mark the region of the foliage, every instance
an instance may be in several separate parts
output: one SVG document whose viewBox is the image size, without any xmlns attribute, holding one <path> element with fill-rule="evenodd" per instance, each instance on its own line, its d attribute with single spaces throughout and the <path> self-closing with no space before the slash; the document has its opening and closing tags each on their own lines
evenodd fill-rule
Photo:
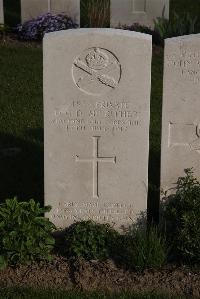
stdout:
<svg viewBox="0 0 200 299">
<path fill-rule="evenodd" d="M 155 32 L 156 30 L 159 34 L 162 40 L 164 41 L 164 39 L 178 36 L 187 35 L 195 33 L 197 33 L 198 24 L 198 20 L 197 16 L 191 16 L 188 12 L 181 15 L 178 15 L 178 14 L 174 12 L 169 20 L 168 20 L 163 17 L 162 18 L 158 18 L 154 21 L 155 27 Z"/>
<path fill-rule="evenodd" d="M 187 12 L 188 12 L 193 16 L 198 16 L 199 18 L 200 12 L 200 0 L 189 0 L 191 1 L 185 0 L 170 0 L 170 16 L 174 11 L 180 15 L 185 14 Z"/>
<path fill-rule="evenodd" d="M 134 31 L 143 33 L 152 35 L 152 40 L 153 44 L 158 45 L 160 45 L 162 41 L 160 35 L 158 31 L 153 30 L 150 28 L 144 25 L 140 25 L 139 23 L 135 23 L 131 25 L 120 25 L 118 28 L 120 29 Z"/>
<path fill-rule="evenodd" d="M 142 271 L 147 268 L 160 268 L 165 263 L 167 258 L 167 254 L 166 241 L 164 236 L 158 232 L 158 229 L 151 225 L 147 231 L 143 228 L 135 228 L 128 234 L 123 237 L 122 255 L 121 257 L 123 262 L 129 266 L 129 267 L 138 271 Z"/>
<path fill-rule="evenodd" d="M 81 27 L 98 28 L 105 28 L 110 27 L 110 1 L 108 0 L 82 0 L 81 3 Z"/>
<path fill-rule="evenodd" d="M 58 14 L 46 13 L 36 18 L 26 22 L 22 24 L 17 27 L 17 32 L 20 39 L 27 40 L 40 40 L 44 37 L 45 33 L 46 33 L 63 30 L 75 28 L 79 27 L 78 26 L 71 18 L 63 14 Z"/>
<path fill-rule="evenodd" d="M 176 193 L 168 197 L 168 202 L 165 210 L 164 215 L 167 221 L 166 225 L 168 240 L 172 245 L 172 253 L 183 262 L 194 263 L 200 263 L 200 182 L 194 177 L 192 169 L 185 169 L 185 176 L 178 178 L 176 189 Z"/>
<path fill-rule="evenodd" d="M 86 259 L 90 260 L 94 259 L 101 260 L 108 258 L 112 253 L 112 249 L 115 244 L 116 239 L 117 241 L 118 233 L 108 224 L 102 224 L 96 223 L 92 221 L 81 221 L 83 222 L 78 222 L 70 226 L 66 231 L 65 240 L 66 238 L 66 252 L 68 256 L 73 257 L 83 257 Z"/>
<path fill-rule="evenodd" d="M 51 256 L 50 253 L 53 248 L 54 243 L 54 239 L 51 235 L 51 231 L 56 227 L 47 219 L 41 216 L 44 213 L 50 211 L 50 206 L 40 208 L 40 205 L 32 199 L 28 202 L 19 202 L 16 197 L 12 199 L 7 199 L 4 203 L 0 205 L 0 233 L 1 237 L 0 242 L 0 266 L 4 268 L 7 264 L 12 265 L 20 263 L 27 263 L 35 260 L 44 259 L 50 260 Z"/>
</svg>

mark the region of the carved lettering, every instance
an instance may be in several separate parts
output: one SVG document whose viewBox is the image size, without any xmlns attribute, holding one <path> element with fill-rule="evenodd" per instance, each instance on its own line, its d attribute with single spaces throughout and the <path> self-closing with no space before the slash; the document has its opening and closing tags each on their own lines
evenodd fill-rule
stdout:
<svg viewBox="0 0 200 299">
<path fill-rule="evenodd" d="M 185 79 L 190 81 L 194 83 L 196 83 L 200 82 L 200 52 L 191 52 L 183 48 L 179 54 L 169 55 L 165 58 L 167 58 L 167 66 L 169 67 L 173 67 L 179 70 L 181 76 Z"/>
<path fill-rule="evenodd" d="M 66 129 L 67 132 L 78 133 L 87 131 L 88 132 L 111 132 L 122 133 L 126 132 L 131 129 L 138 127 L 141 123 L 140 117 L 140 113 L 131 107 L 131 103 L 124 101 L 115 101 L 111 100 L 99 101 L 93 104 L 93 109 L 89 108 L 89 106 L 87 110 L 86 104 L 79 101 L 73 100 L 70 105 L 66 109 L 65 107 L 55 110 L 54 113 L 55 118 L 50 121 L 51 125 L 56 126 L 60 128 Z"/>
<path fill-rule="evenodd" d="M 106 222 L 127 221 L 133 218 L 135 214 L 134 209 L 134 204 L 118 203 L 114 203 L 106 202 L 102 204 L 95 202 L 78 203 L 76 202 L 59 202 L 59 207 L 54 210 L 50 217 L 55 219 L 55 218 L 59 219 L 76 221 L 79 220 L 88 220 L 101 221 Z"/>
</svg>

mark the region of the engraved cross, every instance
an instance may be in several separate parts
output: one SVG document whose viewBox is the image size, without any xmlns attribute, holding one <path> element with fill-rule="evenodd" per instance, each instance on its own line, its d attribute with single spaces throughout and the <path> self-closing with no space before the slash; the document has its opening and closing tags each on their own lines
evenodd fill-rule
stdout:
<svg viewBox="0 0 200 299">
<path fill-rule="evenodd" d="M 80 157 L 76 155 L 76 162 L 81 162 L 92 163 L 93 169 L 93 198 L 99 198 L 99 185 L 98 187 L 99 180 L 98 182 L 99 170 L 98 172 L 99 163 L 116 163 L 116 156 L 114 157 L 100 157 L 98 152 L 99 148 L 99 142 L 100 136 L 93 136 L 93 154 L 92 158 L 88 158 L 84 159 L 78 158 Z"/>
</svg>

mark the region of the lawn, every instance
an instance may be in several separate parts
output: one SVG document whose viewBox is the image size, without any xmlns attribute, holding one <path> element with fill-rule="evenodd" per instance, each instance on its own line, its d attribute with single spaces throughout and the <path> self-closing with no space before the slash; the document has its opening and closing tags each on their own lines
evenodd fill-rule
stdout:
<svg viewBox="0 0 200 299">
<path fill-rule="evenodd" d="M 0 147 L 5 149 L 13 147 L 21 151 L 19 154 L 12 156 L 0 154 L 0 175 L 1 179 L 0 184 L 0 200 L 15 195 L 22 199 L 35 198 L 42 201 L 43 197 L 43 115 L 42 92 L 42 50 L 33 48 L 6 46 L 0 46 L 0 66 L 1 64 L 0 78 Z"/>
</svg>

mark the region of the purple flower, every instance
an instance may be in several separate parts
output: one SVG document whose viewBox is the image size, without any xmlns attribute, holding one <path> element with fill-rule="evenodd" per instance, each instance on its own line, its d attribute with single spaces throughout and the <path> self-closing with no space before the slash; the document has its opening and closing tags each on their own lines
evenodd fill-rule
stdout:
<svg viewBox="0 0 200 299">
<path fill-rule="evenodd" d="M 46 13 L 42 15 L 41 15 L 36 18 L 26 22 L 17 26 L 17 30 L 19 38 L 25 40 L 41 40 L 43 37 L 45 33 L 62 30 L 76 28 L 79 26 L 75 23 L 74 23 L 72 19 L 66 15 L 62 14 L 58 14 Z"/>
</svg>

